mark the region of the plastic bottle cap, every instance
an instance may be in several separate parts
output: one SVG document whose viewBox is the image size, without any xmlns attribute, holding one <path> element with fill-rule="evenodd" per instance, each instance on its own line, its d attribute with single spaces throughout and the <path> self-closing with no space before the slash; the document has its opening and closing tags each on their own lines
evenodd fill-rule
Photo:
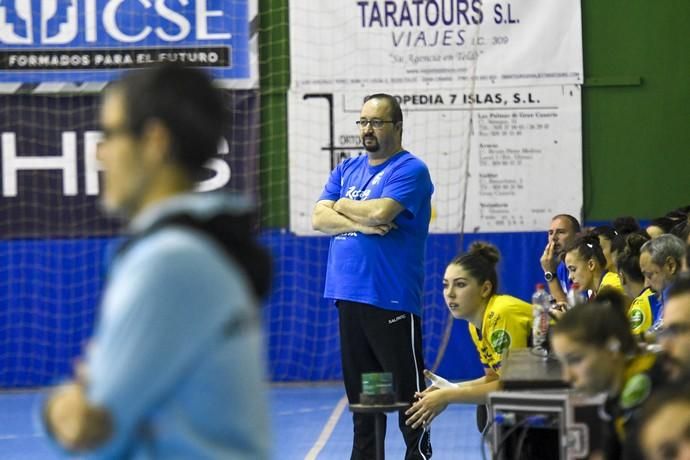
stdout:
<svg viewBox="0 0 690 460">
<path fill-rule="evenodd" d="M 545 289 L 545 285 L 543 283 L 540 283 L 536 284 L 536 289 L 539 290 L 543 290 Z"/>
</svg>

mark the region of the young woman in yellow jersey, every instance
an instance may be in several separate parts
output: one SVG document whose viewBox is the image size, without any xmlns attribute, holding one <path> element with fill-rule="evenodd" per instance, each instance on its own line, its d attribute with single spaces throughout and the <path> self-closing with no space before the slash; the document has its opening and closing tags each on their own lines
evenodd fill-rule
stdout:
<svg viewBox="0 0 690 460">
<path fill-rule="evenodd" d="M 625 247 L 617 258 L 617 271 L 626 295 L 633 299 L 627 310 L 627 314 L 633 334 L 641 337 L 652 325 L 657 318 L 659 310 L 659 304 L 653 292 L 645 284 L 644 276 L 640 268 L 639 260 L 641 246 L 650 239 L 644 232 L 629 234 L 625 239 Z"/>
<path fill-rule="evenodd" d="M 597 236 L 589 235 L 578 236 L 574 242 L 565 249 L 565 255 L 564 260 L 573 284 L 577 283 L 579 287 L 579 293 L 585 293 L 590 300 L 596 297 L 597 292 L 604 287 L 611 287 L 623 292 L 619 277 L 615 272 L 606 271 L 607 262 Z"/>
<path fill-rule="evenodd" d="M 531 329 L 532 317 L 532 306 L 516 297 L 496 294 L 498 285 L 496 266 L 500 257 L 498 249 L 490 244 L 477 242 L 472 244 L 468 252 L 454 259 L 446 269 L 443 280 L 444 298 L 451 313 L 454 318 L 467 320 L 471 337 L 477 349 L 481 361 L 485 368 L 485 375 L 479 379 L 455 384 L 446 381 L 425 370 L 425 374 L 434 385 L 418 395 L 418 399 L 407 412 L 409 416 L 406 423 L 415 427 L 428 424 L 451 403 L 466 403 L 485 404 L 488 393 L 500 389 L 499 379 L 503 355 L 507 349 L 527 347 Z M 481 415 L 478 410 L 478 420 Z"/>
<path fill-rule="evenodd" d="M 617 254 L 615 246 L 614 248 L 613 242 L 619 234 L 616 229 L 610 226 L 598 226 L 590 233 L 598 238 L 604 256 L 606 260 L 605 269 L 609 272 L 616 273 L 616 260 Z"/>
<path fill-rule="evenodd" d="M 630 436 L 635 430 L 640 408 L 654 388 L 667 380 L 664 371 L 665 364 L 655 355 L 642 352 L 628 326 L 625 314 L 626 302 L 621 293 L 614 289 L 608 288 L 601 291 L 595 300 L 568 310 L 552 328 L 552 348 L 561 363 L 563 380 L 577 390 L 593 395 L 603 393 L 608 397 L 603 408 L 611 420 L 605 436 L 604 458 L 611 460 L 623 459 L 632 460 L 639 458 L 639 451 L 634 444 L 635 436 Z"/>
</svg>

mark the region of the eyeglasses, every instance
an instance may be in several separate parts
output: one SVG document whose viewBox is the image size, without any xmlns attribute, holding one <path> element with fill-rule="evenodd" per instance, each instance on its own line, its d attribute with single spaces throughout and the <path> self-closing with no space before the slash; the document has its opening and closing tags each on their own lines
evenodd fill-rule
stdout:
<svg viewBox="0 0 690 460">
<path fill-rule="evenodd" d="M 690 331 L 690 323 L 678 323 L 670 325 L 662 326 L 657 332 L 657 339 L 672 339 Z"/>
<path fill-rule="evenodd" d="M 360 119 L 355 122 L 359 128 L 365 128 L 370 125 L 375 129 L 379 129 L 383 128 L 384 124 L 389 123 L 396 123 L 392 120 L 383 120 L 374 118 L 376 119 Z"/>
</svg>

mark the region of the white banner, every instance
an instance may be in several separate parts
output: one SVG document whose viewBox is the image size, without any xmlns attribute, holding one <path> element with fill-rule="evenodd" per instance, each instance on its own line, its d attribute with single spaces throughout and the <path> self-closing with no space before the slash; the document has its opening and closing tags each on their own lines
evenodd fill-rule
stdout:
<svg viewBox="0 0 690 460">
<path fill-rule="evenodd" d="M 290 37 L 292 90 L 313 92 L 363 89 L 370 92 L 395 88 L 427 88 L 432 89 L 483 86 L 507 86 L 581 84 L 583 80 L 580 1 L 576 0 L 333 0 L 326 1 L 290 0 Z"/>
<path fill-rule="evenodd" d="M 447 90 L 428 92 L 409 90 L 391 92 L 400 100 L 404 115 L 403 146 L 424 160 L 429 167 L 435 187 L 431 232 L 440 233 L 525 231 L 546 229 L 553 213 L 580 215 L 582 199 L 580 88 L 576 85 L 553 86 L 494 88 L 473 92 Z M 289 97 L 289 138 L 290 214 L 291 230 L 299 234 L 314 234 L 311 228 L 311 213 L 332 168 L 343 159 L 360 153 L 362 149 L 355 121 L 359 118 L 363 97 L 371 92 L 307 93 L 292 91 Z"/>
</svg>

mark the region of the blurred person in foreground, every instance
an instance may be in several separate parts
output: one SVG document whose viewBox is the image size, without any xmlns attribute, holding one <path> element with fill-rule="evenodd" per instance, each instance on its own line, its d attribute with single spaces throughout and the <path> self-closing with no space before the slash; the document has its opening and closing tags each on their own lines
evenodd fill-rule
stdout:
<svg viewBox="0 0 690 460">
<path fill-rule="evenodd" d="M 257 308 L 260 298 L 267 292 L 271 261 L 250 235 L 252 209 L 243 199 L 223 194 L 192 194 L 205 164 L 216 152 L 226 119 L 222 95 L 204 73 L 174 65 L 165 65 L 130 73 L 105 92 L 101 117 L 103 139 L 98 152 L 105 171 L 104 205 L 109 211 L 129 218 L 131 239 L 122 247 L 112 263 L 96 329 L 76 379 L 54 390 L 43 406 L 43 420 L 48 433 L 67 451 L 89 454 L 94 458 L 181 459 L 198 458 L 267 459 L 269 454 L 267 407 L 263 381 L 262 340 Z"/>
<path fill-rule="evenodd" d="M 601 455 L 608 460 L 633 460 L 641 457 L 635 443 L 640 409 L 652 392 L 667 382 L 666 363 L 663 357 L 642 351 L 631 331 L 627 321 L 625 297 L 618 290 L 608 287 L 600 292 L 595 300 L 568 310 L 552 328 L 552 348 L 561 363 L 563 379 L 575 389 L 591 395 L 603 393 L 607 396 L 600 416 L 609 422 L 604 434 L 604 446 Z"/>
<path fill-rule="evenodd" d="M 665 387 L 659 392 L 653 395 L 645 406 L 641 417 L 639 442 L 647 460 L 690 460 L 690 386 L 687 381 L 681 384 Z"/>
<path fill-rule="evenodd" d="M 665 374 L 672 384 L 663 386 L 659 392 L 655 391 L 649 401 L 644 405 L 639 424 L 639 434 L 635 437 L 648 460 L 674 459 L 683 459 L 690 460 L 690 385 L 690 311 L 690 274 L 680 274 L 669 288 L 663 327 L 657 331 L 657 338 L 662 352 Z"/>
<path fill-rule="evenodd" d="M 667 301 L 665 308 L 663 326 L 657 331 L 657 339 L 662 350 L 667 357 L 667 373 L 672 380 L 690 380 L 690 274 L 684 273 L 679 275 L 667 291 Z"/>
</svg>

